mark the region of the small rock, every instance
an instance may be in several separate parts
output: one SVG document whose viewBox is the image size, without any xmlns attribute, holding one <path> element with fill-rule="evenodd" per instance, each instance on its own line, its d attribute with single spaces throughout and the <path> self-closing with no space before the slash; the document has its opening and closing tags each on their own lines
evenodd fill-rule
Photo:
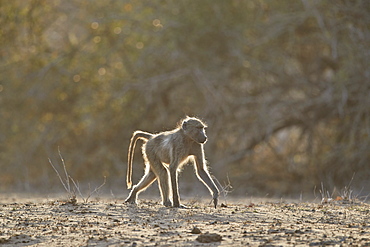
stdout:
<svg viewBox="0 0 370 247">
<path fill-rule="evenodd" d="M 9 240 L 9 239 L 4 238 L 0 238 L 0 244 L 4 244 L 10 241 Z"/>
<path fill-rule="evenodd" d="M 222 241 L 222 236 L 216 233 L 212 233 L 206 232 L 206 233 L 199 235 L 196 239 L 198 242 L 203 243 L 219 242 Z"/>
<path fill-rule="evenodd" d="M 199 228 L 195 227 L 194 227 L 191 232 L 193 234 L 200 234 L 201 232 Z"/>
<path fill-rule="evenodd" d="M 281 232 L 277 229 L 269 229 L 268 232 L 270 234 L 278 233 Z"/>
</svg>

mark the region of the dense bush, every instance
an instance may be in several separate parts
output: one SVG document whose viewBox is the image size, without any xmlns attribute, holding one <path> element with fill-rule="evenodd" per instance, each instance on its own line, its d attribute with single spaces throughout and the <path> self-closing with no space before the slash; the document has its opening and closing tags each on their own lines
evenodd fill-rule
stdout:
<svg viewBox="0 0 370 247">
<path fill-rule="evenodd" d="M 318 1 L 171 1 L 34 1 L 3 1 L 0 5 L 0 74 L 0 184 L 1 190 L 32 188 L 41 188 L 59 183 L 47 159 L 58 162 L 58 146 L 65 159 L 70 175 L 82 183 L 101 181 L 103 176 L 107 176 L 107 183 L 123 185 L 128 143 L 132 132 L 137 129 L 155 132 L 172 128 L 185 115 L 199 116 L 208 123 L 209 141 L 205 147 L 213 173 L 223 182 L 229 177 L 236 194 L 292 194 L 310 191 L 322 182 L 330 188 L 344 188 L 355 174 L 353 185 L 369 194 L 370 158 L 370 89 L 369 38 L 370 8 L 366 0 Z M 137 177 L 142 166 L 137 164 Z M 142 162 L 137 155 L 136 164 Z"/>
</svg>

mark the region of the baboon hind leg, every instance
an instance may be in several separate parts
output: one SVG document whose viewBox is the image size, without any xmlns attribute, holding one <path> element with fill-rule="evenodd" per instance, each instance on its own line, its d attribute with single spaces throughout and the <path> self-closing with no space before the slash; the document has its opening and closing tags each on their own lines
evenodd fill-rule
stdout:
<svg viewBox="0 0 370 247">
<path fill-rule="evenodd" d="M 153 161 L 155 162 L 149 161 L 152 165 L 151 169 L 152 168 L 158 179 L 158 182 L 161 195 L 162 199 L 162 203 L 164 206 L 171 207 L 172 203 L 170 199 L 170 188 L 171 190 L 170 184 L 169 173 L 168 171 L 160 161 Z"/>
<path fill-rule="evenodd" d="M 149 186 L 156 180 L 156 176 L 154 172 L 149 168 L 144 175 L 137 185 L 134 186 L 130 193 L 128 197 L 125 201 L 127 203 L 131 203 L 136 204 L 137 202 L 137 200 L 138 194 L 144 190 Z"/>
</svg>

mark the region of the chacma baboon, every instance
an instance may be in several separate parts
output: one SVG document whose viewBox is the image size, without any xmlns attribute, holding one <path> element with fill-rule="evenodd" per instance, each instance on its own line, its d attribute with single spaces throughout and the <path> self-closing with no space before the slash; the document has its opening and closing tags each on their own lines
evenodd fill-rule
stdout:
<svg viewBox="0 0 370 247">
<path fill-rule="evenodd" d="M 158 134 L 153 134 L 141 131 L 135 131 L 131 139 L 128 152 L 127 186 L 130 190 L 132 186 L 131 175 L 132 177 L 132 164 L 135 146 L 138 139 L 145 141 L 142 150 L 143 156 L 146 166 L 145 174 L 138 183 L 134 186 L 125 202 L 136 203 L 137 199 L 139 193 L 144 190 L 157 179 L 162 198 L 162 203 L 166 206 L 181 207 L 178 189 L 178 173 L 182 165 L 190 161 L 194 163 L 197 177 L 205 184 L 212 194 L 214 206 L 217 206 L 219 191 L 208 171 L 205 158 L 203 145 L 208 140 L 205 131 L 206 126 L 201 120 L 191 117 L 186 117 L 177 128 L 171 131 L 162 132 Z"/>
</svg>

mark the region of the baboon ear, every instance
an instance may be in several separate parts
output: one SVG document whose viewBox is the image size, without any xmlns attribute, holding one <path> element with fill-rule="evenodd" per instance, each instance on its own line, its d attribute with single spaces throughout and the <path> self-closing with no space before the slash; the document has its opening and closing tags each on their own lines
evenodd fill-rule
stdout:
<svg viewBox="0 0 370 247">
<path fill-rule="evenodd" d="M 187 123 L 188 125 L 187 121 L 184 121 L 182 124 L 182 129 L 185 130 L 187 129 Z"/>
</svg>

